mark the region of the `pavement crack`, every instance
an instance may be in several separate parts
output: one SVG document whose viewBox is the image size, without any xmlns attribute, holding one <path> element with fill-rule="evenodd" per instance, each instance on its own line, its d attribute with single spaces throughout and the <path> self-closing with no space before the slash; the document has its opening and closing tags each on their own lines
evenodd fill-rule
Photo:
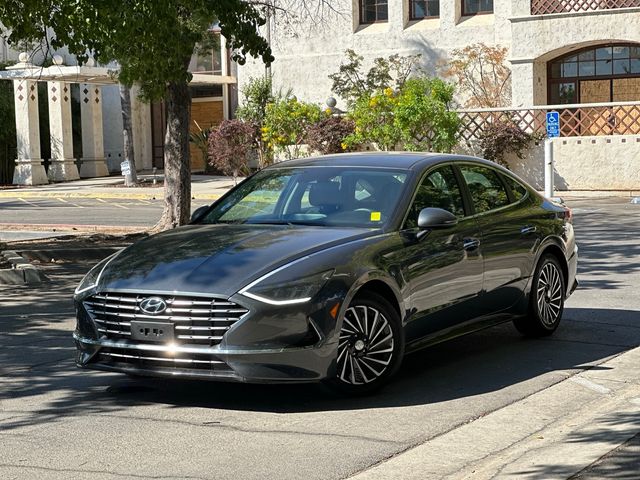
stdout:
<svg viewBox="0 0 640 480">
<path fill-rule="evenodd" d="M 25 469 L 25 468 L 48 472 L 71 473 L 84 473 L 105 474 L 117 477 L 128 478 L 153 479 L 172 479 L 177 477 L 173 475 L 142 475 L 131 473 L 122 473 L 105 470 L 82 469 L 62 468 L 58 468 L 37 466 L 20 464 L 0 463 L 0 467 L 15 468 Z M 180 474 L 180 479 L 199 480 L 207 480 L 208 477 L 192 476 Z"/>
<path fill-rule="evenodd" d="M 344 439 L 357 440 L 393 445 L 400 445 L 404 443 L 395 441 L 359 435 L 350 435 L 335 433 L 314 432 L 294 430 L 281 430 L 259 429 L 241 427 L 219 423 L 199 422 L 192 422 L 181 420 L 158 419 L 146 417 L 122 415 L 104 414 L 88 415 L 89 416 L 123 419 L 131 419 L 151 422 L 168 423 L 190 426 L 209 428 L 215 428 L 237 432 L 260 434 L 272 434 L 301 435 L 315 437 L 332 437 Z"/>
</svg>

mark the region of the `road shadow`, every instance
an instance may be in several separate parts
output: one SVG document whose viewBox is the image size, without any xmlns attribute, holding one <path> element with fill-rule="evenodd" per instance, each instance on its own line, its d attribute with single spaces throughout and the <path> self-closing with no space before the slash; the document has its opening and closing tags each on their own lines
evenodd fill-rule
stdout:
<svg viewBox="0 0 640 480">
<path fill-rule="evenodd" d="M 16 418 L 0 422 L 0 431 L 59 421 L 70 415 L 81 415 L 117 412 L 138 405 L 161 404 L 171 407 L 198 407 L 224 410 L 278 413 L 324 412 L 378 408 L 388 408 L 444 402 L 491 393 L 553 372 L 561 373 L 552 383 L 584 370 L 609 367 L 597 365 L 607 358 L 640 345 L 640 328 L 630 326 L 633 318 L 637 318 L 637 311 L 598 309 L 567 309 L 564 323 L 555 337 L 535 340 L 523 339 L 509 323 L 420 351 L 407 357 L 398 375 L 385 389 L 368 397 L 345 398 L 317 385 L 257 385 L 201 382 L 166 379 L 129 379 L 123 375 L 77 370 L 71 360 L 74 350 L 71 344 L 71 329 L 67 318 L 67 329 L 52 328 L 35 342 L 29 341 L 38 322 L 24 330 L 29 336 L 10 336 L 11 341 L 21 337 L 26 343 L 12 344 L 5 335 L 0 337 L 6 345 L 0 351 L 0 365 L 11 365 L 11 371 L 4 370 L 0 400 L 23 398 L 46 395 L 53 399 L 35 412 L 24 412 Z M 548 382 L 540 382 L 540 389 L 548 386 Z"/>
</svg>

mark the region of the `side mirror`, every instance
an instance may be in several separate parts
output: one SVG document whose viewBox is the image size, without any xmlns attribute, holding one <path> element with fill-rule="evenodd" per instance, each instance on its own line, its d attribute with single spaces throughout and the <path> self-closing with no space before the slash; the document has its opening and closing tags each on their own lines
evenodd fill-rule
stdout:
<svg viewBox="0 0 640 480">
<path fill-rule="evenodd" d="M 458 219 L 451 212 L 438 208 L 425 208 L 420 211 L 418 219 L 418 227 L 421 229 L 437 229 L 448 228 L 454 226 L 458 223 Z"/>
<path fill-rule="evenodd" d="M 191 218 L 191 223 L 195 223 L 204 217 L 205 213 L 208 211 L 209 207 L 210 206 L 206 205 L 198 208 L 192 213 Z"/>
</svg>

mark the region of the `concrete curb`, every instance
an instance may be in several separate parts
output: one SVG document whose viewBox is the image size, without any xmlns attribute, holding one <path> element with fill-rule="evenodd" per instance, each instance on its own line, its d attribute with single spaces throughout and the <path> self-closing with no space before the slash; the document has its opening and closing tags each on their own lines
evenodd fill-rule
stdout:
<svg viewBox="0 0 640 480">
<path fill-rule="evenodd" d="M 34 198 L 32 199 L 65 198 L 111 199 L 128 200 L 163 200 L 164 191 L 159 191 L 146 193 L 106 192 L 76 192 L 32 191 L 10 190 L 8 191 L 0 191 L 0 198 Z M 222 196 L 221 194 L 201 194 L 197 193 L 192 195 L 192 199 L 199 200 L 216 200 Z"/>
<path fill-rule="evenodd" d="M 9 250 L 0 252 L 0 254 L 12 265 L 12 269 L 4 269 L 0 270 L 0 284 L 10 285 L 39 284 L 48 280 L 45 274 L 31 264 L 16 252 Z"/>
<path fill-rule="evenodd" d="M 607 360 L 592 368 L 572 376 L 568 371 L 566 379 L 519 401 L 510 404 L 426 441 L 349 478 L 360 480 L 396 478 L 410 479 L 443 478 L 459 480 L 509 478 L 527 479 L 564 480 L 581 471 L 640 432 L 640 346 Z"/>
<path fill-rule="evenodd" d="M 85 225 L 63 224 L 22 224 L 0 223 L 0 230 L 5 231 L 36 231 L 59 232 L 86 233 L 109 233 L 113 234 L 130 233 L 143 233 L 154 227 L 152 226 L 121 226 L 99 225 Z"/>
</svg>

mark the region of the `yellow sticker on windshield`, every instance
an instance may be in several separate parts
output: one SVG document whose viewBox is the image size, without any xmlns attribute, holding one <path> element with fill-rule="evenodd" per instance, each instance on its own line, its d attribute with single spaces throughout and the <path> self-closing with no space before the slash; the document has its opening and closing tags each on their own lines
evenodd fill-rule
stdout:
<svg viewBox="0 0 640 480">
<path fill-rule="evenodd" d="M 375 212 L 371 212 L 370 217 L 370 221 L 374 222 L 375 220 L 376 222 L 381 220 L 381 212 L 377 211 L 373 211 Z"/>
</svg>

